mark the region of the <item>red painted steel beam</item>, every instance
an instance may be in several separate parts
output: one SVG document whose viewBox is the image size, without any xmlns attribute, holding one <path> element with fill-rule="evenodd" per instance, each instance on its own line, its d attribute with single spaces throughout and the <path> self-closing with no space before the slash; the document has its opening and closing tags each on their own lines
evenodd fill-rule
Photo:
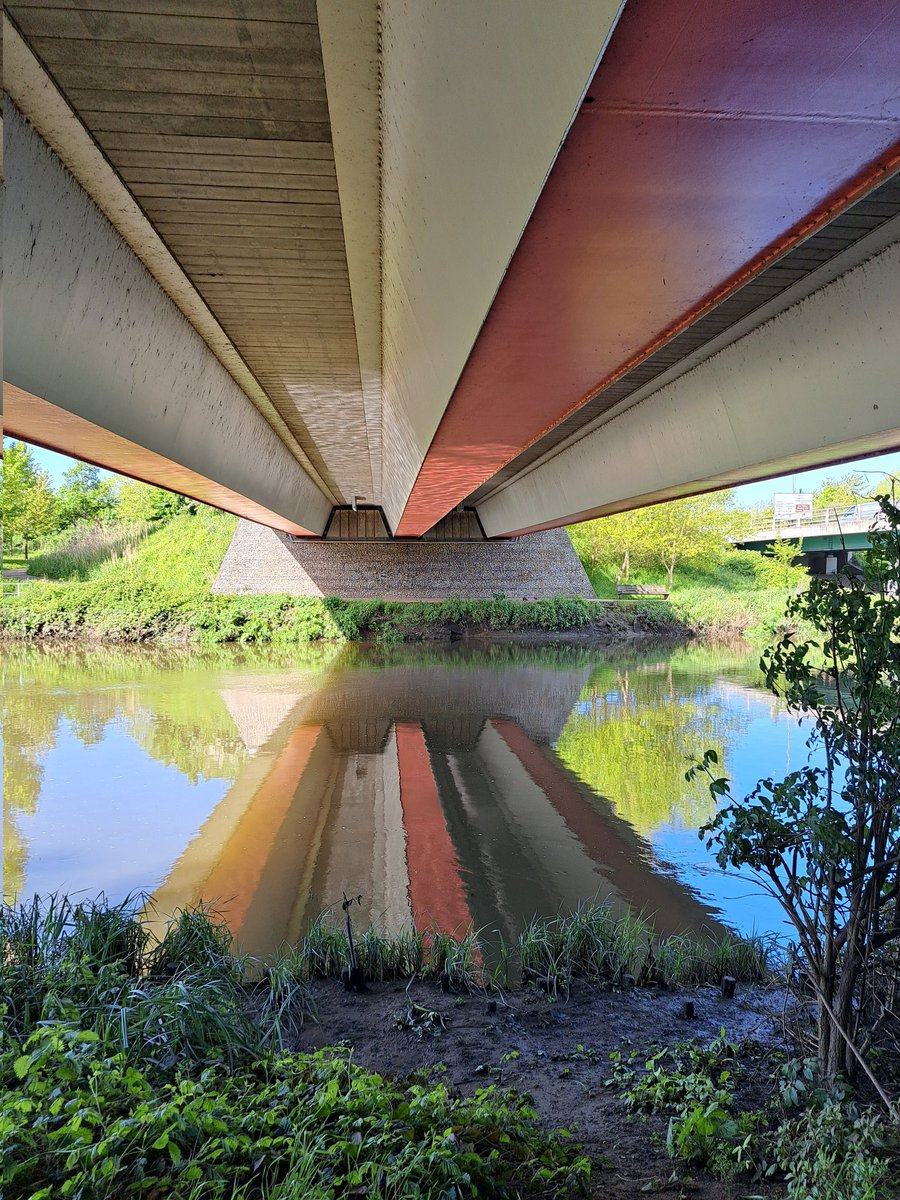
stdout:
<svg viewBox="0 0 900 1200">
<path fill-rule="evenodd" d="M 900 6 L 893 0 L 727 0 L 714 6 L 697 0 L 630 0 L 541 195 L 420 470 L 397 530 L 399 535 L 420 535 L 514 457 L 609 384 L 875 185 L 900 164 Z"/>
</svg>

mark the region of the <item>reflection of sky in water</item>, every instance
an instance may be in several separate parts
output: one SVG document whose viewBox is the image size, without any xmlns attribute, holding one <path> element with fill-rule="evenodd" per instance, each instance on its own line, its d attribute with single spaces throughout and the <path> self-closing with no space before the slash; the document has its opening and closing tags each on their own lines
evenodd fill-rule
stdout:
<svg viewBox="0 0 900 1200">
<path fill-rule="evenodd" d="M 807 764 L 808 721 L 805 729 L 766 693 L 720 685 L 709 688 L 708 700 L 743 716 L 745 723 L 740 737 L 731 740 L 725 764 L 719 763 L 720 773 L 730 778 L 733 798 L 742 799 L 750 793 L 761 778 L 771 776 L 776 779 Z M 724 919 L 743 933 L 771 931 L 785 933 L 789 926 L 781 906 L 751 878 L 741 878 L 723 872 L 694 829 L 675 822 L 659 827 L 648 837 L 659 859 L 670 866 L 681 881 L 701 895 L 710 899 L 720 909 Z"/>
<path fill-rule="evenodd" d="M 461 862 L 462 876 L 479 912 L 556 909 L 590 895 L 619 869 L 631 904 L 654 894 L 658 912 L 667 911 L 678 884 L 659 880 L 660 866 L 741 932 L 785 930 L 780 907 L 751 880 L 725 877 L 694 829 L 710 810 L 701 789 L 688 789 L 678 747 L 723 744 L 735 797 L 743 798 L 763 775 L 779 776 L 806 763 L 805 734 L 760 686 L 755 652 L 720 659 L 703 648 L 651 651 L 653 658 L 553 655 L 532 664 L 527 651 L 509 648 L 500 664 L 472 663 L 430 648 L 427 663 L 411 662 L 391 688 L 391 670 L 376 679 L 377 659 L 361 673 L 333 668 L 327 677 L 260 662 L 251 670 L 227 661 L 211 673 L 189 659 L 142 674 L 126 656 L 103 673 L 92 664 L 79 670 L 65 660 L 45 688 L 38 657 L 23 688 L 9 674 L 6 720 L 22 756 L 10 755 L 4 766 L 20 785 L 8 827 L 18 829 L 24 897 L 60 890 L 122 898 L 130 892 L 152 892 L 169 878 L 175 864 L 193 855 L 202 876 L 223 812 L 252 812 L 245 850 L 272 834 L 272 855 L 260 872 L 259 896 L 270 884 L 274 910 L 294 903 L 299 865 L 307 846 L 320 845 L 302 822 L 328 812 L 327 836 L 303 886 L 339 896 L 343 886 L 369 888 L 375 905 L 375 866 L 382 872 L 378 903 L 405 909 L 412 869 L 430 870 L 436 856 L 430 842 L 419 861 L 407 863 L 407 818 L 428 796 L 400 786 L 395 750 L 389 771 L 380 740 L 394 720 L 423 722 L 425 777 Z M 374 777 L 376 759 L 384 773 L 384 827 L 371 822 L 377 804 L 363 782 Z M 294 791 L 293 826 L 273 824 L 286 788 Z M 351 754 L 336 796 L 324 803 L 332 766 Z M 306 720 L 332 722 L 319 740 L 293 736 Z M 260 748 L 277 785 L 270 796 L 260 786 Z M 228 870 L 245 866 L 239 838 Z M 638 868 L 629 872 L 615 859 L 616 848 Z M 690 895 L 683 911 L 709 912 Z M 296 761 L 300 775 L 277 775 Z M 307 717 L 320 702 L 325 717 Z M 644 856 L 657 874 L 648 882 Z M 554 743 L 561 760 L 548 761 Z"/>
<path fill-rule="evenodd" d="M 96 893 L 102 890 L 115 903 L 131 892 L 151 891 L 162 879 L 230 786 L 228 780 L 202 780 L 193 786 L 177 768 L 157 762 L 122 731 L 119 721 L 106 724 L 102 741 L 89 746 L 73 735 L 68 720 L 61 718 L 55 747 L 42 756 L 44 772 L 40 804 L 35 815 L 21 814 L 16 820 L 31 850 L 26 868 L 23 896 L 59 891 Z"/>
</svg>

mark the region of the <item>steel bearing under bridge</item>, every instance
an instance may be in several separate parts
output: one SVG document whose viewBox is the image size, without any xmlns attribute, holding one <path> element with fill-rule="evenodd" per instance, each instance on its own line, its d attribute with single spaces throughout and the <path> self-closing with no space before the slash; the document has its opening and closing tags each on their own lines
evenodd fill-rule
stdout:
<svg viewBox="0 0 900 1200">
<path fill-rule="evenodd" d="M 384 539 L 420 539 L 455 514 L 481 538 L 498 538 L 900 447 L 900 178 L 900 20 L 894 0 L 849 5 L 838 0 L 729 0 L 712 7 L 681 0 L 458 0 L 256 0 L 195 0 L 163 5 L 138 0 L 10 0 L 4 15 L 4 391 L 6 432 L 187 494 L 289 535 L 318 538 L 364 508 Z"/>
</svg>

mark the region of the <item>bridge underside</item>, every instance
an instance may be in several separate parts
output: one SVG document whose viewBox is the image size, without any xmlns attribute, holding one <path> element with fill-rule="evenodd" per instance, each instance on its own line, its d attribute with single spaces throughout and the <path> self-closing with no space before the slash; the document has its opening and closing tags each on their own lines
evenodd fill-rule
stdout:
<svg viewBox="0 0 900 1200">
<path fill-rule="evenodd" d="M 258 0 L 251 18 L 236 0 L 181 7 L 93 0 L 11 0 L 4 21 L 4 424 L 7 432 L 196 497 L 288 535 L 335 539 L 370 512 L 371 539 L 457 540 L 464 524 L 491 539 L 554 528 L 573 520 L 899 447 L 900 109 L 896 100 L 900 29 L 893 0 L 856 4 L 728 0 L 711 11 L 686 0 L 566 0 L 565 19 L 545 1 Z"/>
</svg>

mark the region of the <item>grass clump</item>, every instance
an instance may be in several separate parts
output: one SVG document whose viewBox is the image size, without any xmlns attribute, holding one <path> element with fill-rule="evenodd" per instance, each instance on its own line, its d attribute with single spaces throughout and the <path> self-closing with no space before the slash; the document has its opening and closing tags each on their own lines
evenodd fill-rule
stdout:
<svg viewBox="0 0 900 1200">
<path fill-rule="evenodd" d="M 767 949 L 759 939 L 741 939 L 729 934 L 717 939 L 703 940 L 679 934 L 657 941 L 651 921 L 630 912 L 618 918 L 607 904 L 585 904 L 569 915 L 533 919 L 519 937 L 518 951 L 524 978 L 539 981 L 549 991 L 567 990 L 575 977 L 616 982 L 629 974 L 637 984 L 696 985 L 719 982 L 725 974 L 746 981 L 761 981 L 768 977 Z"/>
<path fill-rule="evenodd" d="M 148 521 L 83 524 L 68 528 L 43 540 L 38 551 L 32 554 L 27 566 L 30 574 L 36 577 L 57 580 L 87 580 L 101 568 L 122 562 L 130 562 L 152 528 Z"/>
</svg>

